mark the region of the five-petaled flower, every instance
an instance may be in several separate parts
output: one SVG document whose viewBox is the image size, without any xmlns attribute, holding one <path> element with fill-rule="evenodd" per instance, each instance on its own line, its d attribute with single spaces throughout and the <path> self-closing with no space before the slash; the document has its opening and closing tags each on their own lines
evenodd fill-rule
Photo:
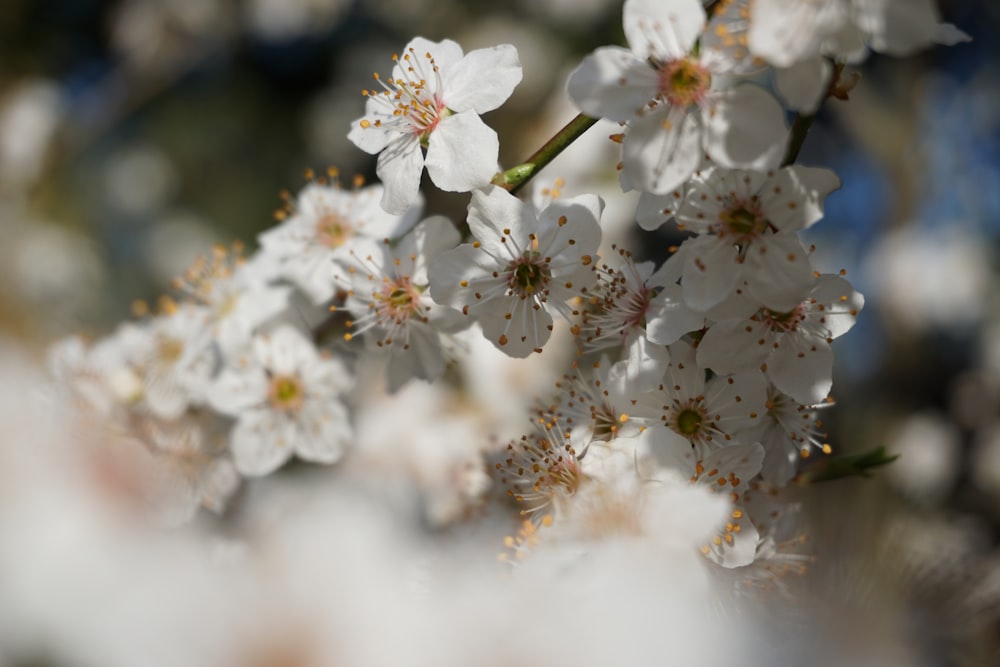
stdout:
<svg viewBox="0 0 1000 667">
<path fill-rule="evenodd" d="M 499 141 L 495 132 L 483 123 L 479 115 L 497 108 L 509 97 L 522 76 L 516 49 L 509 44 L 476 50 L 464 55 L 460 46 L 450 39 L 437 43 L 416 37 L 405 48 L 402 55 L 393 58 L 396 62 L 390 79 L 375 78 L 381 89 L 366 91 L 366 115 L 353 123 L 348 138 L 361 149 L 372 154 L 379 154 L 376 172 L 386 187 L 381 204 L 387 212 L 402 213 L 418 199 L 421 172 L 425 165 L 432 181 L 442 190 L 464 192 L 488 184 L 497 171 Z"/>
<path fill-rule="evenodd" d="M 537 214 L 531 204 L 523 202 L 497 186 L 474 191 L 467 221 L 475 241 L 442 254 L 429 273 L 431 296 L 436 302 L 459 309 L 478 320 L 486 337 L 505 353 L 515 357 L 526 357 L 533 351 L 538 352 L 549 338 L 553 327 L 552 310 L 571 318 L 575 309 L 566 301 L 585 292 L 595 283 L 596 252 L 601 236 L 599 221 L 604 202 L 594 194 L 563 200 L 557 200 Z"/>
</svg>

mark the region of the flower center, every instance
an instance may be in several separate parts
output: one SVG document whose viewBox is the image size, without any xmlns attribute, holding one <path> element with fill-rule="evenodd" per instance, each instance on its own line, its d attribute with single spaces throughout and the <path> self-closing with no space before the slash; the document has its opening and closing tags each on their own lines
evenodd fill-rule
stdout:
<svg viewBox="0 0 1000 667">
<path fill-rule="evenodd" d="M 712 440 L 717 429 L 711 420 L 706 409 L 703 395 L 680 401 L 674 401 L 672 405 L 664 406 L 666 413 L 663 418 L 664 424 L 693 443 L 699 443 L 703 444 Z"/>
<path fill-rule="evenodd" d="M 683 58 L 664 63 L 659 65 L 659 97 L 673 106 L 684 107 L 701 102 L 711 85 L 711 73 L 703 66 L 695 60 L 690 58 Z"/>
<path fill-rule="evenodd" d="M 420 290 L 411 284 L 409 276 L 405 276 L 394 280 L 387 280 L 383 286 L 381 292 L 374 295 L 378 304 L 377 309 L 381 315 L 397 322 L 404 321 L 420 309 Z"/>
<path fill-rule="evenodd" d="M 795 331 L 803 318 L 803 307 L 801 304 L 792 310 L 787 312 L 781 312 L 764 309 L 760 311 L 759 316 L 761 320 L 770 330 L 778 332 L 786 332 Z"/>
<path fill-rule="evenodd" d="M 736 202 L 720 214 L 719 220 L 721 224 L 718 235 L 731 239 L 734 243 L 745 244 L 763 235 L 770 225 L 770 221 L 762 214 L 755 197 L 747 201 Z"/>
<path fill-rule="evenodd" d="M 702 425 L 703 421 L 703 416 L 700 411 L 688 407 L 677 415 L 675 423 L 679 432 L 684 435 L 689 436 L 698 432 Z"/>
<path fill-rule="evenodd" d="M 320 218 L 316 225 L 316 237 L 319 243 L 331 248 L 336 248 L 342 246 L 352 235 L 352 230 L 351 226 L 339 216 L 333 213 L 327 213 Z"/>
<path fill-rule="evenodd" d="M 383 81 L 377 73 L 373 76 L 383 90 L 364 90 L 363 94 L 378 102 L 378 117 L 373 121 L 366 118 L 359 123 L 363 129 L 391 127 L 400 131 L 411 132 L 418 136 L 423 147 L 427 147 L 430 134 L 437 126 L 441 119 L 453 113 L 446 106 L 436 91 L 441 91 L 441 82 L 438 66 L 434 58 L 429 52 L 420 57 L 411 47 L 402 57 L 394 55 L 397 77 Z"/>
<path fill-rule="evenodd" d="M 280 411 L 293 412 L 301 408 L 304 398 L 304 389 L 298 377 L 290 375 L 280 375 L 272 378 L 268 393 L 268 401 L 273 408 Z"/>
<path fill-rule="evenodd" d="M 507 494 L 523 506 L 522 514 L 531 514 L 547 507 L 562 498 L 575 494 L 584 479 L 575 450 L 566 442 L 564 434 L 552 433 L 552 437 L 522 437 L 520 441 L 511 443 L 507 446 L 505 460 L 495 464 L 500 474 L 500 484 L 507 487 Z"/>
<path fill-rule="evenodd" d="M 607 442 L 613 440 L 616 436 L 620 428 L 620 418 L 616 415 L 614 410 L 608 405 L 601 405 L 600 408 L 593 406 L 591 408 L 591 415 L 593 426 L 593 440 L 598 441 Z"/>
<path fill-rule="evenodd" d="M 174 338 L 164 337 L 158 341 L 157 348 L 157 358 L 162 365 L 169 366 L 178 361 L 182 356 L 184 349 L 184 342 Z"/>
<path fill-rule="evenodd" d="M 546 262 L 538 263 L 540 258 L 536 252 L 529 252 L 512 263 L 508 270 L 512 272 L 507 283 L 513 292 L 523 297 L 529 296 L 545 289 L 551 276 Z"/>
<path fill-rule="evenodd" d="M 216 320 L 223 320 L 234 312 L 239 302 L 241 293 L 237 290 L 233 289 L 221 296 L 214 305 L 214 315 Z"/>
</svg>

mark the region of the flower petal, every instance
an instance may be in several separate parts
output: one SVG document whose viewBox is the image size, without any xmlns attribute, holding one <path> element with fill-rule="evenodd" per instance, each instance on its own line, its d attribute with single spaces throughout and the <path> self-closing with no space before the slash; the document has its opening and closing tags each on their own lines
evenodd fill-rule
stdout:
<svg viewBox="0 0 1000 667">
<path fill-rule="evenodd" d="M 503 284 L 502 280 L 492 278 L 491 274 L 497 267 L 495 259 L 480 248 L 465 244 L 450 251 L 442 253 L 428 271 L 430 295 L 438 304 L 463 310 L 475 307 L 479 300 L 475 298 L 476 293 L 481 293 L 490 289 L 499 289 Z"/>
<path fill-rule="evenodd" d="M 698 365 L 703 368 L 710 368 L 719 375 L 724 375 L 758 367 L 768 356 L 772 349 L 771 338 L 765 325 L 760 322 L 748 320 L 726 320 L 712 325 L 701 340 L 697 350 Z"/>
<path fill-rule="evenodd" d="M 704 325 L 705 318 L 704 313 L 690 308 L 683 300 L 681 294 L 682 289 L 679 285 L 674 284 L 667 286 L 651 300 L 649 309 L 646 314 L 646 332 L 650 341 L 664 345 L 671 345 L 689 332 L 701 329 Z"/>
<path fill-rule="evenodd" d="M 483 249 L 497 257 L 509 258 L 513 256 L 501 239 L 510 236 L 519 248 L 524 248 L 528 240 L 528 235 L 534 232 L 537 226 L 537 217 L 531 204 L 522 201 L 502 188 L 492 186 L 473 191 L 468 210 L 468 222 L 472 235 L 482 243 Z"/>
<path fill-rule="evenodd" d="M 482 313 L 479 320 L 485 337 L 493 343 L 499 350 L 512 357 L 523 358 L 541 349 L 550 337 L 553 326 L 553 319 L 547 310 L 536 303 L 534 299 L 512 296 L 507 299 L 499 299 L 491 301 L 489 310 Z"/>
<path fill-rule="evenodd" d="M 779 234 L 766 236 L 756 241 L 748 250 L 743 267 L 743 273 L 749 293 L 766 307 L 777 312 L 789 312 L 806 298 L 815 280 L 807 251 L 797 236 Z"/>
<path fill-rule="evenodd" d="M 264 369 L 259 366 L 249 367 L 246 371 L 223 370 L 206 393 L 206 399 L 209 405 L 216 411 L 226 415 L 237 416 L 253 406 L 262 404 L 266 400 L 267 394 L 267 379 Z"/>
<path fill-rule="evenodd" d="M 817 56 L 800 61 L 789 67 L 775 69 L 775 85 L 779 94 L 787 103 L 790 108 L 808 114 L 815 112 L 825 95 L 832 71 L 832 65 L 824 58 Z"/>
<path fill-rule="evenodd" d="M 810 295 L 810 299 L 813 303 L 813 309 L 809 316 L 818 319 L 826 335 L 830 338 L 837 338 L 851 329 L 856 322 L 859 313 L 864 305 L 864 296 L 854 289 L 846 279 L 835 275 L 825 275 L 820 277 Z"/>
<path fill-rule="evenodd" d="M 839 177 L 829 169 L 793 165 L 779 170 L 760 191 L 762 212 L 780 232 L 792 232 L 807 228 L 822 218 L 825 198 L 842 185 Z"/>
<path fill-rule="evenodd" d="M 741 84 L 728 91 L 715 94 L 709 107 L 703 111 L 702 116 L 705 127 L 704 148 L 713 161 L 722 166 L 764 170 L 777 166 L 784 153 L 788 132 L 783 109 L 772 94 L 753 84 Z"/>
<path fill-rule="evenodd" d="M 465 192 L 487 185 L 498 170 L 499 141 L 496 132 L 487 126 L 475 112 L 466 111 L 443 118 L 431 133 L 425 163 L 429 175 L 434 183 L 443 190 L 455 192 Z"/>
<path fill-rule="evenodd" d="M 557 199 L 539 213 L 537 227 L 543 231 L 539 235 L 538 252 L 545 257 L 559 255 L 561 263 L 576 264 L 583 256 L 596 253 L 601 240 L 601 228 L 599 223 L 604 207 L 604 202 L 598 195 L 587 194 L 567 199 Z M 554 268 L 553 275 L 558 275 Z"/>
<path fill-rule="evenodd" d="M 637 58 L 631 51 L 618 47 L 601 47 L 586 57 L 570 75 L 567 84 L 567 92 L 575 104 L 587 115 L 623 122 L 634 119 L 645 105 L 655 97 L 658 87 L 657 73 L 644 61 Z"/>
<path fill-rule="evenodd" d="M 303 408 L 298 417 L 298 427 L 295 434 L 294 452 L 301 458 L 312 462 L 328 464 L 333 463 L 341 458 L 353 435 L 347 412 L 341 403 L 335 400 L 325 400 L 321 402 L 315 402 Z"/>
<path fill-rule="evenodd" d="M 471 110 L 480 114 L 496 109 L 508 99 L 522 78 L 522 71 L 516 48 L 508 43 L 488 48 L 473 50 L 446 72 L 443 84 L 442 98 L 447 107 L 457 112 Z"/>
<path fill-rule="evenodd" d="M 703 236 L 686 240 L 684 245 L 692 246 L 685 254 L 684 272 L 682 282 L 682 292 L 684 300 L 692 309 L 703 311 L 709 309 L 730 295 L 740 275 L 740 266 L 737 262 L 737 249 L 727 241 L 714 236 Z"/>
<path fill-rule="evenodd" d="M 691 176 L 702 160 L 702 126 L 697 114 L 691 114 L 684 110 L 665 106 L 632 122 L 625 137 L 623 148 L 623 179 L 643 191 L 658 194 L 666 194 L 680 187 Z"/>
<path fill-rule="evenodd" d="M 232 431 L 230 445 L 236 467 L 243 476 L 261 476 L 269 474 L 278 468 L 292 456 L 294 443 L 288 440 L 287 430 L 282 423 L 284 419 L 267 408 L 261 408 L 243 413 Z"/>
<path fill-rule="evenodd" d="M 829 345 L 822 339 L 786 335 L 768 360 L 767 373 L 769 378 L 778 389 L 799 403 L 806 405 L 813 405 L 822 402 L 828 395 L 832 387 L 833 353 Z"/>
<path fill-rule="evenodd" d="M 399 135 L 379 154 L 376 171 L 385 188 L 381 201 L 381 206 L 385 211 L 396 214 L 402 214 L 411 206 L 420 201 L 419 186 L 424 160 L 418 137 L 414 135 Z"/>
<path fill-rule="evenodd" d="M 628 42 L 633 52 L 641 59 L 652 57 L 662 60 L 672 60 L 686 56 L 691 50 L 704 29 L 706 21 L 706 14 L 699 0 L 626 0 L 623 9 L 623 28 Z"/>
<path fill-rule="evenodd" d="M 352 121 L 347 138 L 357 147 L 370 154 L 376 154 L 385 149 L 394 133 L 374 124 L 367 115 Z"/>
<path fill-rule="evenodd" d="M 422 37 L 415 37 L 404 48 L 393 68 L 392 79 L 419 80 L 423 82 L 425 93 L 431 97 L 441 93 L 438 84 L 438 72 L 449 72 L 463 59 L 463 49 L 453 40 L 446 39 L 439 42 L 434 42 Z"/>
</svg>

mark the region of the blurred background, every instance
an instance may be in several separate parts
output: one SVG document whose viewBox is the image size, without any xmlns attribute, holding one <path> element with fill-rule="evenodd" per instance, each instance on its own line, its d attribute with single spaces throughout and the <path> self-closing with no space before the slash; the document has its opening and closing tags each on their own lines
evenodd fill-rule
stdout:
<svg viewBox="0 0 1000 667">
<path fill-rule="evenodd" d="M 456 40 L 466 49 L 513 42 L 524 66 L 524 80 L 508 103 L 485 119 L 501 136 L 501 162 L 516 165 L 576 113 L 562 92 L 567 73 L 596 46 L 621 42 L 620 3 L 607 0 L 162 0 L 4 0 L 0 5 L 0 281 L 0 334 L 43 346 L 75 331 L 98 337 L 128 316 L 134 299 L 155 300 L 179 273 L 213 244 L 244 240 L 252 250 L 256 235 L 273 224 L 283 189 L 295 194 L 309 169 L 374 178 L 374 160 L 348 143 L 345 132 L 363 110 L 362 89 L 391 67 L 390 56 L 415 35 Z M 809 235 L 820 271 L 843 270 L 868 301 L 856 328 L 837 342 L 836 405 L 825 420 L 836 453 L 860 452 L 884 445 L 901 458 L 869 480 L 849 480 L 800 491 L 816 522 L 815 553 L 842 566 L 815 569 L 819 586 L 848 636 L 867 637 L 873 609 L 902 627 L 928 665 L 1000 664 L 1000 316 L 1000 40 L 1000 3 L 971 0 L 941 0 L 942 16 L 972 36 L 973 42 L 901 59 L 874 56 L 859 68 L 862 77 L 848 102 L 829 101 L 813 127 L 798 161 L 835 169 L 845 186 L 828 199 L 826 217 Z M 656 257 L 672 239 L 667 231 L 636 238 L 629 224 L 636 198 L 615 193 L 617 154 L 599 125 L 540 177 L 543 182 L 564 177 L 566 192 L 598 191 L 609 201 L 609 232 Z M 430 192 L 426 210 L 461 220 L 466 198 Z"/>
</svg>

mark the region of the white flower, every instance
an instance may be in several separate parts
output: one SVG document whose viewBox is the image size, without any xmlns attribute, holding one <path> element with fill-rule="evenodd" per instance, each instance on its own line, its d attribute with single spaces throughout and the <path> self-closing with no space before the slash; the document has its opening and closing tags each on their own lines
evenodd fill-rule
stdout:
<svg viewBox="0 0 1000 667">
<path fill-rule="evenodd" d="M 634 402 L 632 398 L 638 390 L 635 384 L 625 381 L 623 368 L 628 362 L 622 361 L 612 365 L 605 356 L 598 362 L 594 362 L 588 377 L 579 372 L 573 375 L 566 375 L 556 385 L 558 393 L 551 405 L 540 411 L 541 420 L 559 425 L 583 453 L 593 441 L 609 442 L 617 438 L 634 436 L 645 428 L 638 420 L 633 419 L 629 413 Z M 660 365 L 658 376 L 662 377 L 668 358 L 664 347 L 664 357 L 650 362 Z"/>
<path fill-rule="evenodd" d="M 203 403 L 205 387 L 217 364 L 217 355 L 211 346 L 211 332 L 208 327 L 209 311 L 207 307 L 188 304 L 177 305 L 171 304 L 166 312 L 144 323 L 127 342 L 129 363 L 142 381 L 142 403 L 154 416 L 164 419 L 175 419 L 181 416 L 189 406 Z"/>
<path fill-rule="evenodd" d="M 819 410 L 833 405 L 832 399 L 817 405 L 801 405 L 770 384 L 767 389 L 766 413 L 759 421 L 758 427 L 749 438 L 760 442 L 765 449 L 766 455 L 761 473 L 764 480 L 770 484 L 783 485 L 793 478 L 797 471 L 797 462 L 801 459 L 807 459 L 816 452 L 829 455 L 833 448 L 826 442 L 827 434 L 822 430 L 823 425 L 819 417 Z"/>
<path fill-rule="evenodd" d="M 278 275 L 287 279 L 306 292 L 315 304 L 327 303 L 332 297 L 336 288 L 332 277 L 332 260 L 347 253 L 353 239 L 366 238 L 378 240 L 398 238 L 409 230 L 419 217 L 422 202 L 419 196 L 403 216 L 386 213 L 378 203 L 384 192 L 383 186 L 377 184 L 354 190 L 344 190 L 338 187 L 313 182 L 306 186 L 299 195 L 289 216 L 279 225 L 258 236 L 263 254 L 270 255 L 281 263 Z"/>
<path fill-rule="evenodd" d="M 238 244 L 231 252 L 221 246 L 214 247 L 211 256 L 200 256 L 182 277 L 174 280 L 174 288 L 202 307 L 198 312 L 203 314 L 206 329 L 223 354 L 230 354 L 245 345 L 257 326 L 281 312 L 289 305 L 291 287 L 267 285 L 267 277 L 259 271 L 260 263 L 246 264 L 241 255 L 242 249 Z"/>
<path fill-rule="evenodd" d="M 387 243 L 360 242 L 339 260 L 335 272 L 340 282 L 347 286 L 348 292 L 345 308 L 356 316 L 350 324 L 354 332 L 344 335 L 349 340 L 363 333 L 370 346 L 389 351 L 389 391 L 395 391 L 414 376 L 431 382 L 444 374 L 446 359 L 443 335 L 468 326 L 468 320 L 455 310 L 435 303 L 427 292 L 427 270 L 442 252 L 454 249 L 461 239 L 454 226 L 447 218 L 436 216 L 423 221 L 394 247 Z"/>
<path fill-rule="evenodd" d="M 764 448 L 758 443 L 729 445 L 718 449 L 702 457 L 689 448 L 680 450 L 672 448 L 665 450 L 660 443 L 654 442 L 658 432 L 651 430 L 641 435 L 650 449 L 657 452 L 657 459 L 664 463 L 666 468 L 689 478 L 691 485 L 702 487 L 713 493 L 725 493 L 732 506 L 729 514 L 717 529 L 715 534 L 700 548 L 703 554 L 721 566 L 728 568 L 741 567 L 753 562 L 757 550 L 759 533 L 741 505 L 742 497 L 752 480 L 760 472 L 764 455 Z"/>
<path fill-rule="evenodd" d="M 678 187 L 695 171 L 705 153 L 718 164 L 731 167 L 762 168 L 773 166 L 782 153 L 787 132 L 781 107 L 769 93 L 754 85 L 739 85 L 725 89 L 718 87 L 718 77 L 741 72 L 742 63 L 730 59 L 723 50 L 704 48 L 696 56 L 694 49 L 705 25 L 706 15 L 698 0 L 626 0 L 622 22 L 630 48 L 602 47 L 586 58 L 569 78 L 568 93 L 585 114 L 628 123 L 624 141 L 622 181 L 631 187 L 662 195 Z"/>
<path fill-rule="evenodd" d="M 363 151 L 379 155 L 376 172 L 386 187 L 381 204 L 388 212 L 401 213 L 417 201 L 421 171 L 425 165 L 432 181 L 442 190 L 464 192 L 488 184 L 497 171 L 499 143 L 496 133 L 482 122 L 479 116 L 500 106 L 511 94 L 522 75 L 515 47 L 508 45 L 476 50 L 464 55 L 460 46 L 449 39 L 436 43 L 419 37 L 412 40 L 396 60 L 391 77 L 385 81 L 374 75 L 382 90 L 367 91 L 366 114 L 352 125 L 348 138 Z"/>
<path fill-rule="evenodd" d="M 551 310 L 570 318 L 575 311 L 566 301 L 587 291 L 595 282 L 594 269 L 600 237 L 599 221 L 604 202 L 594 194 L 556 200 L 536 216 L 535 209 L 499 187 L 491 187 L 473 192 L 468 221 L 475 242 L 442 254 L 429 273 L 431 296 L 439 303 L 460 309 L 480 322 L 485 336 L 502 351 L 513 357 L 525 357 L 539 351 L 550 337 L 553 326 Z"/>
<path fill-rule="evenodd" d="M 934 0 L 809 0 L 755 0 L 751 9 L 748 39 L 750 50 L 776 66 L 787 67 L 804 60 L 822 55 L 855 61 L 864 57 L 869 46 L 876 51 L 896 56 L 908 55 L 937 43 L 952 44 L 969 40 L 968 36 L 950 25 L 940 23 Z"/>
<path fill-rule="evenodd" d="M 694 349 L 682 340 L 670 346 L 671 360 L 658 392 L 648 398 L 642 398 L 634 411 L 642 418 L 649 418 L 651 413 L 658 415 L 662 426 L 650 429 L 658 432 L 656 438 L 663 450 L 687 451 L 693 448 L 700 454 L 739 441 L 744 434 L 757 427 L 761 416 L 765 413 L 766 385 L 760 373 L 746 373 L 724 377 L 716 376 L 706 381 L 706 372 L 697 366 Z"/>
<path fill-rule="evenodd" d="M 133 440 L 122 443 L 150 453 L 152 470 L 149 490 L 156 517 L 168 524 L 178 524 L 191 520 L 200 505 L 220 514 L 239 486 L 241 478 L 226 453 L 228 420 L 209 410 L 204 410 L 175 421 L 133 420 Z"/>
<path fill-rule="evenodd" d="M 312 462 L 333 463 L 341 457 L 352 435 L 347 412 L 339 396 L 352 386 L 352 380 L 339 360 L 321 357 L 310 342 L 294 329 L 284 326 L 269 335 L 254 337 L 251 353 L 224 369 L 208 391 L 209 402 L 214 409 L 237 419 L 231 434 L 231 449 L 235 465 L 241 474 L 249 476 L 266 475 L 279 467 L 294 454 Z"/>
<path fill-rule="evenodd" d="M 499 484 L 506 494 L 522 507 L 521 514 L 528 516 L 535 522 L 551 522 L 554 514 L 565 511 L 584 479 L 580 464 L 580 455 L 558 423 L 541 424 L 531 433 L 509 443 L 503 451 L 497 454 L 494 466 Z"/>
<path fill-rule="evenodd" d="M 676 215 L 679 230 L 695 232 L 700 236 L 686 240 L 667 264 L 680 265 L 684 300 L 693 308 L 704 311 L 724 300 L 744 281 L 751 296 L 770 309 L 786 312 L 796 307 L 813 284 L 813 272 L 806 250 L 795 233 L 812 225 L 822 217 L 824 198 L 841 184 L 835 173 L 826 169 L 792 166 L 770 173 L 712 168 L 694 177 L 688 186 L 684 201 Z"/>
<path fill-rule="evenodd" d="M 593 290 L 588 309 L 584 311 L 578 334 L 585 351 L 627 347 L 640 337 L 644 338 L 646 317 L 656 290 L 649 282 L 654 266 L 652 262 L 636 264 L 632 259 L 631 252 L 612 246 L 621 259 L 612 264 L 604 263 L 597 269 L 597 287 Z"/>
<path fill-rule="evenodd" d="M 143 387 L 142 379 L 128 361 L 132 341 L 144 338 L 139 327 L 129 324 L 121 326 L 112 334 L 89 347 L 80 336 L 72 336 L 52 344 L 48 354 L 50 372 L 59 385 L 73 394 L 89 408 L 103 417 L 112 419 L 137 404 L 142 399 Z"/>
<path fill-rule="evenodd" d="M 820 277 L 806 298 L 792 310 L 784 312 L 760 309 L 749 299 L 741 299 L 749 310 L 740 316 L 715 322 L 706 333 L 699 345 L 697 355 L 699 365 L 721 374 L 761 368 L 777 388 L 800 403 L 809 405 L 818 403 L 827 397 L 832 386 L 833 353 L 829 343 L 852 328 L 864 303 L 863 297 L 845 279 L 835 275 L 825 275 Z"/>
</svg>

